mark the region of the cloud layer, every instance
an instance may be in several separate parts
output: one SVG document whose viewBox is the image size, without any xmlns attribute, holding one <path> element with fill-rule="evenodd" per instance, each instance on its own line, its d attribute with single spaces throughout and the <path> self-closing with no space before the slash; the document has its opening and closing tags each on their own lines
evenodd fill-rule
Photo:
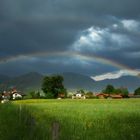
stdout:
<svg viewBox="0 0 140 140">
<path fill-rule="evenodd" d="M 103 0 L 78 0 L 74 1 L 68 0 L 30 0 L 1 0 L 0 3 L 0 74 L 6 74 L 13 75 L 31 71 L 37 71 L 43 73 L 49 73 L 67 71 L 75 72 L 90 75 L 94 75 L 118 70 L 119 68 L 114 67 L 98 61 L 91 61 L 78 56 L 73 56 L 71 52 L 78 53 L 84 56 L 92 55 L 107 59 L 127 66 L 131 68 L 138 69 L 140 68 L 139 62 L 140 56 L 140 39 L 139 41 L 140 35 L 139 31 L 140 29 L 140 7 L 139 9 L 140 1 L 138 0 Z M 65 52 L 69 53 L 68 56 L 60 55 L 55 55 L 61 52 Z M 55 54 L 48 57 L 48 55 L 37 55 L 42 53 L 49 54 Z"/>
</svg>

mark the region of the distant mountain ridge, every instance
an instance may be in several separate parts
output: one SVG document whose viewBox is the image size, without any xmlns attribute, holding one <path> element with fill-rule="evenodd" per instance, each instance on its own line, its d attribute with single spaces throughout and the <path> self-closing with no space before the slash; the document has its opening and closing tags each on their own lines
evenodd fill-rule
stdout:
<svg viewBox="0 0 140 140">
<path fill-rule="evenodd" d="M 3 83 L 2 81 L 0 85 L 0 88 L 6 89 L 11 87 L 15 87 L 20 90 L 23 91 L 38 90 L 40 89 L 42 81 L 44 76 L 36 72 L 31 72 L 20 76 L 14 77 L 7 80 L 8 79 L 3 79 Z M 1 77 L 0 76 L 0 80 L 1 82 Z"/>
<path fill-rule="evenodd" d="M 6 75 L 0 75 L 0 85 L 3 81 L 4 82 L 11 79 L 12 78 Z"/>
<path fill-rule="evenodd" d="M 95 81 L 88 76 L 80 74 L 68 72 L 66 73 L 62 73 L 61 75 L 63 76 L 64 80 L 64 84 L 66 88 L 71 89 L 80 89 L 91 90 L 93 89 L 93 85 Z"/>
<path fill-rule="evenodd" d="M 100 81 L 96 81 L 95 83 L 96 83 L 95 87 L 96 85 L 96 90 L 98 91 L 104 88 L 106 85 L 111 84 L 116 87 L 124 87 L 128 88 L 130 92 L 133 92 L 136 88 L 140 87 L 140 78 L 135 76 L 123 76 L 117 79 L 108 79 Z"/>
<path fill-rule="evenodd" d="M 116 79 L 111 79 L 100 81 L 95 81 L 88 76 L 81 74 L 80 74 L 69 72 L 65 73 L 61 73 L 60 75 L 62 75 L 64 79 L 64 86 L 69 90 L 76 90 L 81 89 L 88 90 L 96 92 L 99 92 L 103 90 L 107 84 L 111 84 L 116 87 L 120 87 L 122 86 L 128 88 L 130 92 L 133 92 L 136 88 L 140 86 L 140 78 L 132 76 L 124 76 L 120 78 Z M 27 92 L 27 91 L 36 90 L 40 90 L 41 88 L 42 81 L 45 75 L 35 72 L 31 72 L 20 76 L 14 77 L 9 77 L 4 75 L 0 75 L 0 89 L 1 91 L 8 88 L 13 87 L 17 87 L 19 90 Z"/>
</svg>

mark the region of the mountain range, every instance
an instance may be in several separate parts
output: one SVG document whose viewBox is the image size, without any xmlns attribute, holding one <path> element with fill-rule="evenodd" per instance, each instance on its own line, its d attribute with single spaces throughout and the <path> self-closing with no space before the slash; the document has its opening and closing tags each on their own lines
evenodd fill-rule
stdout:
<svg viewBox="0 0 140 140">
<path fill-rule="evenodd" d="M 96 92 L 99 92 L 103 90 L 106 86 L 106 85 L 111 84 L 116 87 L 124 87 L 128 88 L 130 92 L 133 92 L 136 88 L 140 87 L 140 79 L 139 77 L 129 76 L 124 76 L 117 79 L 111 79 L 99 81 L 96 81 L 92 79 L 88 76 L 80 74 L 68 72 L 66 73 L 62 73 L 58 75 L 62 75 L 64 79 L 64 86 L 69 90 L 77 90 L 81 89 L 88 90 Z M 35 72 L 31 72 L 20 76 L 15 77 L 11 77 L 4 75 L 0 75 L 0 91 L 6 90 L 6 89 L 10 88 L 15 87 L 20 90 L 25 92 L 35 90 L 40 90 L 41 88 L 42 81 L 45 75 Z"/>
</svg>

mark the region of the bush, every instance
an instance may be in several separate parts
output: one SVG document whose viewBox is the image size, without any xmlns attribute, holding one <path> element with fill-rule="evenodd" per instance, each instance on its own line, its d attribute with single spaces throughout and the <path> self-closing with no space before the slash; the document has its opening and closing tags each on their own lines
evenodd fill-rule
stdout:
<svg viewBox="0 0 140 140">
<path fill-rule="evenodd" d="M 138 88 L 134 91 L 134 95 L 140 95 L 140 87 Z"/>
<path fill-rule="evenodd" d="M 40 92 L 38 91 L 39 92 L 31 91 L 29 94 L 32 99 L 39 99 L 40 97 Z"/>
<path fill-rule="evenodd" d="M 45 98 L 50 99 L 54 99 L 54 95 L 51 93 L 47 93 L 45 97 Z"/>
<path fill-rule="evenodd" d="M 93 93 L 89 91 L 90 92 L 88 92 L 85 94 L 86 98 L 93 98 Z"/>
</svg>

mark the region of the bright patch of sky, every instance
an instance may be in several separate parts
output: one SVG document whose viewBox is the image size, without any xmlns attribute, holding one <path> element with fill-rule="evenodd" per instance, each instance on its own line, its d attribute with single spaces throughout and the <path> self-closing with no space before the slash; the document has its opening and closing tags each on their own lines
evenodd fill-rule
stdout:
<svg viewBox="0 0 140 140">
<path fill-rule="evenodd" d="M 111 25 L 105 28 L 101 28 L 93 26 L 79 33 L 79 36 L 77 40 L 73 43 L 72 48 L 73 50 L 81 52 L 88 51 L 96 52 L 104 50 L 119 50 L 125 47 L 129 47 L 133 45 L 135 45 L 135 43 L 132 39 L 130 35 L 125 32 L 119 32 L 121 28 L 121 30 L 126 30 L 126 29 L 130 32 L 134 32 L 138 30 L 139 28 L 139 22 L 134 20 L 118 20 L 118 22 Z"/>
<path fill-rule="evenodd" d="M 131 32 L 132 31 L 133 32 L 134 31 L 135 32 L 139 32 L 140 27 L 140 23 L 138 21 L 134 20 L 122 20 L 121 23 L 122 23 L 124 28 Z"/>
<path fill-rule="evenodd" d="M 77 51 L 90 50 L 94 51 L 99 50 L 104 46 L 104 39 L 103 37 L 106 31 L 99 28 L 93 27 L 91 27 L 87 29 L 82 32 L 81 33 L 81 34 L 78 39 L 73 45 L 73 49 Z"/>
</svg>

